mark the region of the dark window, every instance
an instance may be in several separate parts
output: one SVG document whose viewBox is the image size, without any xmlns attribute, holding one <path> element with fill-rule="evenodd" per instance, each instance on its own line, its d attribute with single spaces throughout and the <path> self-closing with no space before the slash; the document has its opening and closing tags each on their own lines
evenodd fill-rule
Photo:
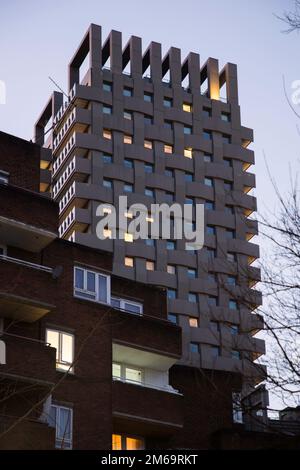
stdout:
<svg viewBox="0 0 300 470">
<path fill-rule="evenodd" d="M 153 98 L 153 95 L 150 93 L 145 92 L 144 95 L 144 101 L 147 102 L 152 102 Z"/>
<path fill-rule="evenodd" d="M 132 96 L 133 92 L 131 88 L 125 87 L 123 90 L 123 96 L 130 97 Z"/>
<path fill-rule="evenodd" d="M 178 323 L 178 319 L 177 314 L 172 313 L 168 313 L 168 320 L 173 323 L 176 324 Z"/>
<path fill-rule="evenodd" d="M 127 168 L 132 169 L 133 167 L 133 161 L 130 159 L 124 159 L 124 166 Z"/>
<path fill-rule="evenodd" d="M 112 92 L 112 84 L 111 82 L 103 81 L 103 91 Z"/>
</svg>

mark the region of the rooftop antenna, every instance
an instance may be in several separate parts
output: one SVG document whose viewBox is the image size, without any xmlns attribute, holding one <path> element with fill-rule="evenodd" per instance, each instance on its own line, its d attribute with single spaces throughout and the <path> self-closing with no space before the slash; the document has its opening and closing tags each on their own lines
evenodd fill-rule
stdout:
<svg viewBox="0 0 300 470">
<path fill-rule="evenodd" d="M 51 76 L 48 76 L 49 80 L 62 92 L 67 99 L 69 98 L 67 94 L 64 91 L 54 80 L 54 79 L 51 78 Z"/>
</svg>

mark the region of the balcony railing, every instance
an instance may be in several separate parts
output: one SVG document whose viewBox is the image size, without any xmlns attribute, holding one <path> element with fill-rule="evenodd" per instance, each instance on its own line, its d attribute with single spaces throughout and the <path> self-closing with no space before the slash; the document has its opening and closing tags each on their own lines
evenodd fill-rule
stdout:
<svg viewBox="0 0 300 470">
<path fill-rule="evenodd" d="M 55 151 L 58 146 L 65 135 L 74 121 L 75 119 L 76 112 L 76 108 L 74 107 L 65 123 L 53 141 L 53 151 Z"/>
<path fill-rule="evenodd" d="M 74 156 L 58 180 L 53 186 L 53 197 L 56 198 L 56 197 L 59 193 L 75 169 L 75 161 L 76 157 Z"/>
<path fill-rule="evenodd" d="M 53 177 L 58 172 L 64 162 L 67 158 L 69 154 L 74 147 L 75 143 L 75 132 L 73 132 L 73 133 L 66 143 L 62 150 L 59 154 L 53 165 Z"/>
<path fill-rule="evenodd" d="M 53 269 L 49 267 L 42 265 L 34 263 L 28 262 L 28 261 L 17 258 L 15 258 L 5 255 L 0 255 L 0 260 L 6 261 L 9 262 L 27 267 L 50 273 L 51 274 L 53 273 Z"/>
<path fill-rule="evenodd" d="M 122 382 L 127 384 L 131 384 L 147 388 L 149 388 L 179 395 L 183 395 L 180 392 L 169 385 L 163 386 L 159 386 L 155 384 L 147 382 L 141 381 L 141 382 L 122 378 L 115 376 L 112 377 L 113 381 L 115 381 Z"/>
</svg>

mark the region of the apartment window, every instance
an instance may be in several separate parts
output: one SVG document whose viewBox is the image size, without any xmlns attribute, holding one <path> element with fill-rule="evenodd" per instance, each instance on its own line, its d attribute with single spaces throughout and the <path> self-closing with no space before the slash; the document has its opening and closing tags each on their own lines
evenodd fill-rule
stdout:
<svg viewBox="0 0 300 470">
<path fill-rule="evenodd" d="M 174 171 L 170 169 L 165 169 L 165 173 L 164 171 L 165 176 L 170 177 L 174 177 Z"/>
<path fill-rule="evenodd" d="M 205 209 L 208 210 L 214 210 L 215 208 L 214 202 L 210 201 L 206 201 L 205 204 Z"/>
<path fill-rule="evenodd" d="M 176 299 L 177 293 L 175 289 L 167 289 L 167 298 L 171 300 Z"/>
<path fill-rule="evenodd" d="M 186 197 L 188 198 L 185 198 L 185 204 L 189 205 L 193 205 L 194 203 L 194 199 L 190 197 Z"/>
<path fill-rule="evenodd" d="M 206 117 L 211 117 L 211 109 L 209 108 L 204 107 L 202 113 L 203 117 L 208 118 Z"/>
<path fill-rule="evenodd" d="M 190 352 L 193 353 L 199 353 L 199 343 L 191 342 L 190 343 Z"/>
<path fill-rule="evenodd" d="M 103 138 L 110 140 L 112 139 L 112 135 L 111 131 L 107 129 L 103 129 Z"/>
<path fill-rule="evenodd" d="M 221 120 L 225 121 L 226 122 L 230 122 L 231 119 L 230 114 L 231 113 L 221 112 Z"/>
<path fill-rule="evenodd" d="M 189 326 L 193 328 L 196 328 L 200 325 L 199 324 L 198 318 L 193 317 L 189 317 Z"/>
<path fill-rule="evenodd" d="M 204 162 L 207 163 L 211 163 L 213 161 L 213 157 L 212 154 L 206 153 L 204 153 Z"/>
<path fill-rule="evenodd" d="M 185 182 L 189 183 L 192 182 L 193 182 L 193 174 L 191 173 L 187 173 L 186 171 L 185 176 Z"/>
<path fill-rule="evenodd" d="M 177 314 L 172 313 L 168 313 L 168 319 L 171 323 L 176 324 L 178 324 L 178 318 Z"/>
<path fill-rule="evenodd" d="M 124 240 L 125 242 L 129 242 L 132 243 L 133 241 L 133 234 L 128 232 L 125 232 L 124 235 Z"/>
<path fill-rule="evenodd" d="M 155 265 L 153 261 L 148 261 L 147 259 L 146 264 L 146 270 L 150 271 L 154 271 L 155 267 Z"/>
<path fill-rule="evenodd" d="M 192 156 L 192 149 L 191 147 L 187 147 L 185 148 L 184 149 L 184 155 L 186 158 L 190 158 L 191 160 Z"/>
<path fill-rule="evenodd" d="M 126 168 L 133 169 L 133 160 L 129 159 L 124 159 L 124 165 Z"/>
<path fill-rule="evenodd" d="M 150 197 L 154 197 L 154 190 L 153 190 L 149 188 L 145 188 L 145 195 Z"/>
<path fill-rule="evenodd" d="M 164 153 L 168 154 L 172 154 L 173 152 L 173 146 L 171 145 L 164 145 Z"/>
<path fill-rule="evenodd" d="M 230 229 L 226 229 L 226 235 L 227 239 L 234 239 L 235 237 L 235 230 Z"/>
<path fill-rule="evenodd" d="M 169 108 L 173 107 L 172 106 L 172 100 L 171 98 L 167 98 L 165 97 L 163 101 L 163 103 L 164 107 Z"/>
<path fill-rule="evenodd" d="M 176 266 L 172 265 L 167 265 L 167 272 L 172 275 L 175 275 L 176 273 Z"/>
<path fill-rule="evenodd" d="M 234 276 L 227 276 L 227 283 L 233 286 L 236 286 L 236 277 Z"/>
<path fill-rule="evenodd" d="M 229 305 L 229 309 L 236 310 L 238 309 L 238 307 L 237 303 L 234 299 L 230 299 L 229 302 L 228 307 Z"/>
<path fill-rule="evenodd" d="M 131 120 L 133 119 L 133 113 L 130 111 L 124 110 L 123 115 L 124 119 Z"/>
<path fill-rule="evenodd" d="M 203 131 L 203 136 L 204 140 L 210 140 L 211 142 L 212 138 L 212 134 L 211 131 Z"/>
<path fill-rule="evenodd" d="M 193 268 L 188 268 L 187 273 L 189 279 L 195 279 L 197 276 L 197 270 Z"/>
<path fill-rule="evenodd" d="M 166 249 L 169 250 L 175 250 L 175 242 L 171 240 L 167 240 L 166 245 Z"/>
<path fill-rule="evenodd" d="M 212 259 L 216 258 L 216 250 L 213 248 L 207 248 L 207 256 L 209 260 L 214 260 Z"/>
<path fill-rule="evenodd" d="M 150 93 L 145 92 L 144 95 L 144 101 L 147 102 L 152 102 L 153 100 L 153 95 Z"/>
<path fill-rule="evenodd" d="M 234 207 L 230 205 L 226 205 L 225 207 L 225 211 L 227 214 L 234 215 Z"/>
<path fill-rule="evenodd" d="M 128 97 L 132 97 L 133 93 L 133 90 L 131 88 L 127 87 L 126 86 L 123 90 L 123 96 Z"/>
<path fill-rule="evenodd" d="M 49 421 L 49 425 L 55 427 L 56 431 L 55 439 L 55 447 L 59 449 L 72 449 L 72 438 L 73 416 L 73 412 L 72 408 L 56 405 L 51 405 L 50 412 Z"/>
<path fill-rule="evenodd" d="M 231 353 L 231 357 L 232 359 L 236 359 L 240 360 L 241 359 L 241 355 L 240 351 L 236 350 L 232 350 Z"/>
<path fill-rule="evenodd" d="M 198 302 L 197 301 L 197 294 L 189 292 L 188 295 L 188 301 L 194 303 Z"/>
<path fill-rule="evenodd" d="M 151 149 L 153 148 L 153 144 L 152 141 L 148 140 L 144 140 L 144 148 Z"/>
<path fill-rule="evenodd" d="M 145 115 L 144 116 L 144 124 L 147 125 L 152 125 L 153 123 L 153 118 L 151 116 Z"/>
<path fill-rule="evenodd" d="M 103 81 L 103 86 L 102 84 L 103 91 L 112 92 L 112 84 L 111 82 Z"/>
<path fill-rule="evenodd" d="M 125 365 L 123 364 L 113 363 L 112 366 L 112 374 L 113 378 L 119 380 L 123 380 L 127 382 L 139 383 L 140 385 L 143 381 L 143 369 Z"/>
<path fill-rule="evenodd" d="M 102 155 L 103 163 L 106 164 L 111 164 L 112 162 L 112 155 L 108 154 L 104 154 Z"/>
<path fill-rule="evenodd" d="M 102 112 L 103 110 L 103 114 L 112 114 L 112 107 L 110 106 L 103 105 Z"/>
<path fill-rule="evenodd" d="M 124 261 L 125 266 L 128 267 L 134 267 L 134 258 L 132 257 L 125 256 Z"/>
<path fill-rule="evenodd" d="M 216 228 L 213 226 L 208 225 L 206 228 L 206 234 L 209 235 L 216 235 Z"/>
<path fill-rule="evenodd" d="M 153 173 L 154 171 L 154 165 L 152 164 L 144 164 L 144 169 L 145 173 Z"/>
<path fill-rule="evenodd" d="M 230 144 L 231 142 L 231 136 L 229 135 L 223 134 L 222 137 L 223 143 L 226 144 Z"/>
<path fill-rule="evenodd" d="M 74 267 L 74 296 L 77 297 L 103 303 L 110 303 L 110 276 L 95 272 L 88 269 L 79 267 Z"/>
<path fill-rule="evenodd" d="M 184 134 L 187 135 L 191 135 L 192 133 L 192 127 L 190 126 L 184 126 Z"/>
<path fill-rule="evenodd" d="M 215 296 L 208 296 L 208 305 L 211 307 L 216 307 L 218 304 L 218 298 Z"/>
<path fill-rule="evenodd" d="M 119 298 L 113 297 L 111 297 L 111 304 L 113 308 L 119 309 L 130 313 L 142 315 L 143 311 L 143 305 L 140 303 Z"/>
<path fill-rule="evenodd" d="M 239 326 L 237 325 L 231 324 L 229 325 L 230 331 L 232 336 L 237 336 L 239 333 Z"/>
<path fill-rule="evenodd" d="M 113 181 L 109 179 L 103 179 L 103 187 L 110 189 L 114 188 L 113 187 Z"/>
<path fill-rule="evenodd" d="M 155 240 L 151 238 L 147 238 L 146 240 L 145 238 L 145 244 L 148 246 L 154 247 L 155 245 Z"/>
<path fill-rule="evenodd" d="M 220 347 L 216 346 L 211 346 L 211 354 L 212 358 L 216 358 L 220 356 L 221 354 Z"/>
<path fill-rule="evenodd" d="M 132 193 L 133 191 L 133 185 L 131 184 L 124 184 L 123 190 L 125 191 L 123 192 Z"/>
<path fill-rule="evenodd" d="M 227 260 L 233 262 L 235 262 L 237 260 L 236 255 L 235 253 L 228 252 L 227 255 Z"/>
<path fill-rule="evenodd" d="M 72 365 L 74 358 L 74 335 L 57 330 L 46 328 L 46 342 L 50 344 L 50 346 L 56 348 L 56 369 L 60 370 L 72 372 L 74 371 Z"/>
<path fill-rule="evenodd" d="M 192 112 L 192 105 L 188 103 L 183 103 L 183 111 L 191 113 L 189 112 Z"/>
<path fill-rule="evenodd" d="M 206 186 L 213 187 L 213 179 L 211 178 L 205 177 L 204 179 L 204 183 Z"/>
<path fill-rule="evenodd" d="M 112 437 L 112 450 L 141 450 L 145 448 L 144 440 L 135 436 L 131 436 L 118 434 L 113 434 Z"/>
<path fill-rule="evenodd" d="M 224 187 L 225 191 L 231 191 L 233 190 L 233 186 L 232 182 L 226 181 L 224 181 Z"/>
<path fill-rule="evenodd" d="M 123 139 L 123 143 L 126 144 L 132 144 L 132 142 L 133 140 L 131 135 L 124 135 Z"/>
<path fill-rule="evenodd" d="M 232 398 L 233 418 L 233 422 L 236 423 L 242 424 L 243 422 L 243 417 L 242 402 L 241 393 L 239 392 L 233 392 L 232 394 Z"/>
<path fill-rule="evenodd" d="M 223 158 L 223 162 L 225 166 L 226 165 L 228 167 L 232 167 L 232 159 L 227 158 Z"/>
</svg>

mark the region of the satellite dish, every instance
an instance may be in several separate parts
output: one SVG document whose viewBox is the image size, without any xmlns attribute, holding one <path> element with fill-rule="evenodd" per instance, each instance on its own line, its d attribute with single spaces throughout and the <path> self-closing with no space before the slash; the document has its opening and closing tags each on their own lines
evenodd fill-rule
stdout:
<svg viewBox="0 0 300 470">
<path fill-rule="evenodd" d="M 63 267 L 61 266 L 57 266 L 53 269 L 52 274 L 52 278 L 55 279 L 59 278 L 61 275 L 63 271 Z"/>
</svg>

